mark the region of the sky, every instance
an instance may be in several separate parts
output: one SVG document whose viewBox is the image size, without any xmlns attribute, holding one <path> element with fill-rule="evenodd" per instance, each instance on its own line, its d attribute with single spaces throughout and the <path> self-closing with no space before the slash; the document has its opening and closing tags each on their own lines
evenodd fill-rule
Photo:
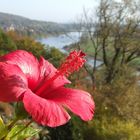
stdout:
<svg viewBox="0 0 140 140">
<path fill-rule="evenodd" d="M 0 0 L 0 12 L 9 13 L 18 15 L 26 17 L 32 19 L 47 21 L 60 22 L 74 22 L 78 16 L 79 16 L 82 14 L 83 8 L 88 9 L 93 8 L 97 6 L 98 0 Z"/>
</svg>

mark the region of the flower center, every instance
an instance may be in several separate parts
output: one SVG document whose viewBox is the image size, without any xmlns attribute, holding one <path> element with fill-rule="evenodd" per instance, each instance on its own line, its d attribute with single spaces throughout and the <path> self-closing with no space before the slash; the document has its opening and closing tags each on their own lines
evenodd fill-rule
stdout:
<svg viewBox="0 0 140 140">
<path fill-rule="evenodd" d="M 77 71 L 82 67 L 86 60 L 84 59 L 85 55 L 86 54 L 81 51 L 77 51 L 75 50 L 73 51 L 72 51 L 66 59 L 64 63 L 62 63 L 62 64 L 55 75 L 45 82 L 36 92 L 37 95 L 41 94 L 42 92 L 46 90 L 51 83 L 60 76 L 65 76 L 67 77 L 75 71 Z"/>
</svg>

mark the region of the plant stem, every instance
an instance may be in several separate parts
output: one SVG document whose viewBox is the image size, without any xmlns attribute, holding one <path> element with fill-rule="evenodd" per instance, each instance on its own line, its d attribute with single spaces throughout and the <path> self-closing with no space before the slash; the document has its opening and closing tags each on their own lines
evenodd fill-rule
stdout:
<svg viewBox="0 0 140 140">
<path fill-rule="evenodd" d="M 8 129 L 10 130 L 15 124 L 15 123 L 20 119 L 16 118 L 8 125 Z"/>
</svg>

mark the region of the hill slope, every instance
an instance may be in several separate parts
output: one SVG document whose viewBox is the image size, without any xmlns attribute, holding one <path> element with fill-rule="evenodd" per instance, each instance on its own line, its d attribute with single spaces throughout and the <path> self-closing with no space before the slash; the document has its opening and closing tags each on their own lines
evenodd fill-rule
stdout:
<svg viewBox="0 0 140 140">
<path fill-rule="evenodd" d="M 43 21 L 33 20 L 20 16 L 4 13 L 1 13 L 0 11 L 0 27 L 3 29 L 7 31 L 12 30 L 14 30 L 20 33 L 24 33 L 25 34 L 30 35 L 34 34 L 43 35 L 51 33 L 59 33 L 65 31 L 67 28 L 67 31 L 70 27 L 71 28 L 70 24 L 60 24 L 53 22 L 49 22 Z"/>
</svg>

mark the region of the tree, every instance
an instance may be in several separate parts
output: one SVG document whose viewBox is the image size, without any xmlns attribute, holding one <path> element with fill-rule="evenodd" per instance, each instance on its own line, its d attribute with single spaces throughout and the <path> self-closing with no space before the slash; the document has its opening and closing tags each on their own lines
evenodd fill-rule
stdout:
<svg viewBox="0 0 140 140">
<path fill-rule="evenodd" d="M 17 49 L 17 47 L 14 41 L 6 34 L 1 30 L 0 31 L 0 55 L 2 55 L 9 52 Z"/>
<path fill-rule="evenodd" d="M 112 81 L 116 76 L 119 72 L 121 67 L 124 65 L 128 65 L 132 61 L 139 57 L 140 57 L 140 39 L 139 41 L 140 33 L 140 12 L 138 6 L 138 1 L 137 0 L 133 1 L 132 0 L 128 1 L 124 0 L 120 2 L 118 2 L 110 0 L 100 0 L 100 3 L 96 13 L 96 21 L 94 20 L 95 18 L 86 11 L 84 11 L 83 22 L 83 26 L 87 35 L 87 39 L 91 42 L 94 52 L 93 50 L 93 55 L 95 59 L 92 72 L 87 69 L 88 73 L 90 73 L 92 79 L 93 79 L 96 68 L 96 62 L 97 58 L 101 58 L 105 67 L 106 71 L 106 75 L 105 80 L 106 83 L 111 83 Z"/>
<path fill-rule="evenodd" d="M 15 32 L 11 31 L 10 31 L 6 33 L 9 38 L 11 38 L 12 41 L 16 44 L 17 48 L 18 49 L 25 50 L 31 52 L 37 57 L 39 58 L 40 56 L 44 56 L 46 55 L 46 51 L 44 47 L 44 45 L 39 42 L 38 42 L 30 37 L 26 36 L 24 36 L 20 35 Z"/>
</svg>

